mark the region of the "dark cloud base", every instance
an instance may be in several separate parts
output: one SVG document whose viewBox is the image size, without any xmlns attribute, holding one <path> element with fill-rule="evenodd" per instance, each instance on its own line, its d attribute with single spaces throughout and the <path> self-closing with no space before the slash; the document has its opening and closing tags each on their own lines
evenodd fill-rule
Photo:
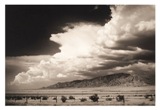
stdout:
<svg viewBox="0 0 160 110">
<path fill-rule="evenodd" d="M 96 7 L 95 5 L 6 5 L 6 36 L 6 56 L 11 56 L 32 55 L 48 55 L 46 54 L 52 55 L 58 52 L 60 44 L 59 46 L 56 42 L 51 42 L 48 40 L 53 33 L 55 34 L 60 32 L 64 32 L 65 31 L 61 28 L 69 24 L 70 23 L 85 22 L 89 22 L 94 23 L 101 25 L 105 25 L 106 21 L 111 19 L 111 11 L 108 5 L 101 5 Z"/>
</svg>

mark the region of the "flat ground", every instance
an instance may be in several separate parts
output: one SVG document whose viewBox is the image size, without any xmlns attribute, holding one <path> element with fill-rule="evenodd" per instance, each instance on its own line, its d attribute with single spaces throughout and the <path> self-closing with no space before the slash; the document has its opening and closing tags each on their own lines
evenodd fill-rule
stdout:
<svg viewBox="0 0 160 110">
<path fill-rule="evenodd" d="M 23 97 L 22 100 L 7 99 L 6 100 L 6 105 L 33 105 L 37 106 L 41 105 L 45 106 L 73 106 L 78 106 L 82 105 L 86 106 L 86 105 L 90 106 L 95 105 L 105 106 L 112 105 L 110 106 L 117 105 L 141 105 L 149 105 L 154 106 L 155 104 L 155 86 L 147 86 L 143 87 L 106 87 L 86 88 L 79 88 L 59 89 L 54 89 L 34 90 L 26 90 L 8 91 L 6 92 L 6 96 L 10 97 L 17 96 Z M 27 100 L 27 104 L 26 101 L 26 96 L 30 96 L 28 97 L 35 96 L 46 96 L 50 97 L 46 100 L 41 100 L 40 102 L 40 99 L 34 100 L 30 98 Z M 61 100 L 61 97 L 62 95 L 67 97 L 67 98 L 72 95 L 73 96 L 75 97 L 75 100 L 67 100 L 64 104 Z M 90 96 L 96 93 L 99 97 L 99 101 L 97 102 L 91 102 L 93 101 L 89 99 L 89 95 Z M 117 95 L 124 95 L 125 100 L 125 104 L 123 101 L 119 101 L 119 103 L 116 99 Z M 85 98 L 88 100 L 84 102 L 82 102 L 80 100 L 81 98 Z M 151 95 L 153 96 L 152 98 L 150 97 L 146 98 L 145 96 L 147 95 Z M 57 103 L 56 100 L 52 100 L 56 95 L 57 97 Z M 106 98 L 111 98 L 110 102 L 106 100 Z"/>
</svg>

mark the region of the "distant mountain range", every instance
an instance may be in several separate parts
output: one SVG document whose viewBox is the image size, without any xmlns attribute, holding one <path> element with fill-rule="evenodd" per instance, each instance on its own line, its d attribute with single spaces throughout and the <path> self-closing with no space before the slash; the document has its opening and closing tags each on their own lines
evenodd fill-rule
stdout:
<svg viewBox="0 0 160 110">
<path fill-rule="evenodd" d="M 145 78 L 145 77 L 143 78 L 134 74 L 122 73 L 115 73 L 117 74 L 112 74 L 104 76 L 94 77 L 96 78 L 90 79 L 76 80 L 68 82 L 61 82 L 51 85 L 47 87 L 43 87 L 42 89 L 50 89 L 67 88 L 77 88 L 94 87 L 101 87 L 105 86 L 103 87 L 112 86 L 137 86 L 135 87 L 139 86 L 154 85 L 153 77 L 150 81 L 149 78 Z"/>
</svg>

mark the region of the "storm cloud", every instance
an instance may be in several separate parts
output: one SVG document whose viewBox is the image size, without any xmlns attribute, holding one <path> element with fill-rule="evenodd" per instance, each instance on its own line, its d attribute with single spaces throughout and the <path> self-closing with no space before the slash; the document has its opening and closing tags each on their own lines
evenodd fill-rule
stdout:
<svg viewBox="0 0 160 110">
<path fill-rule="evenodd" d="M 106 21 L 105 25 L 101 25 L 92 23 L 81 22 L 68 24 L 68 26 L 63 27 L 64 32 L 57 33 L 51 35 L 50 40 L 59 44 L 60 45 L 59 50 L 61 51 L 55 54 L 46 61 L 42 59 L 39 64 L 30 67 L 26 72 L 22 72 L 16 75 L 14 81 L 10 83 L 13 85 L 20 86 L 29 84 L 36 85 L 39 81 L 43 82 L 48 82 L 48 84 L 55 83 L 59 81 L 66 81 L 71 80 L 89 78 L 109 74 L 120 72 L 142 74 L 155 74 L 155 7 L 150 5 L 131 5 L 127 6 L 121 5 L 123 6 L 111 6 L 112 18 L 109 22 Z M 95 7 L 96 11 L 99 9 Z"/>
</svg>

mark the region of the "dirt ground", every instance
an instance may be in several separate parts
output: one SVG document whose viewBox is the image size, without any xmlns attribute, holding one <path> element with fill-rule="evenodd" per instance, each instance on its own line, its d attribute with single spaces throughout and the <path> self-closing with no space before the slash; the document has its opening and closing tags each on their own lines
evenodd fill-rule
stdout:
<svg viewBox="0 0 160 110">
<path fill-rule="evenodd" d="M 6 99 L 6 105 L 12 106 L 10 105 L 19 106 L 17 105 L 24 106 L 41 106 L 39 105 L 46 106 L 116 106 L 120 105 L 127 106 L 133 105 L 134 106 L 154 106 L 155 104 L 155 87 L 153 86 L 147 86 L 145 87 L 106 87 L 86 88 L 81 88 L 59 89 L 55 89 L 35 90 L 27 90 L 7 91 L 6 93 L 6 97 L 11 97 L 15 96 L 24 97 L 20 100 L 10 99 Z M 90 96 L 94 94 L 98 94 L 99 99 L 98 102 L 94 102 L 88 98 Z M 35 100 L 31 99 L 31 96 L 47 96 L 48 98 L 47 100 L 37 99 Z M 117 101 L 116 98 L 119 95 L 124 95 L 124 97 L 125 101 Z M 67 97 L 67 99 L 65 103 L 64 104 L 61 100 L 61 97 L 62 95 Z M 75 97 L 75 100 L 69 100 L 68 97 L 71 96 L 71 95 Z M 81 98 L 85 98 L 88 100 L 84 102 L 82 102 L 80 100 Z M 54 98 L 52 97 L 57 97 L 57 101 L 52 99 Z M 27 100 L 26 102 L 26 97 L 30 97 Z M 112 100 L 107 100 L 105 99 L 109 98 Z M 148 95 L 150 97 L 145 97 Z"/>
</svg>

